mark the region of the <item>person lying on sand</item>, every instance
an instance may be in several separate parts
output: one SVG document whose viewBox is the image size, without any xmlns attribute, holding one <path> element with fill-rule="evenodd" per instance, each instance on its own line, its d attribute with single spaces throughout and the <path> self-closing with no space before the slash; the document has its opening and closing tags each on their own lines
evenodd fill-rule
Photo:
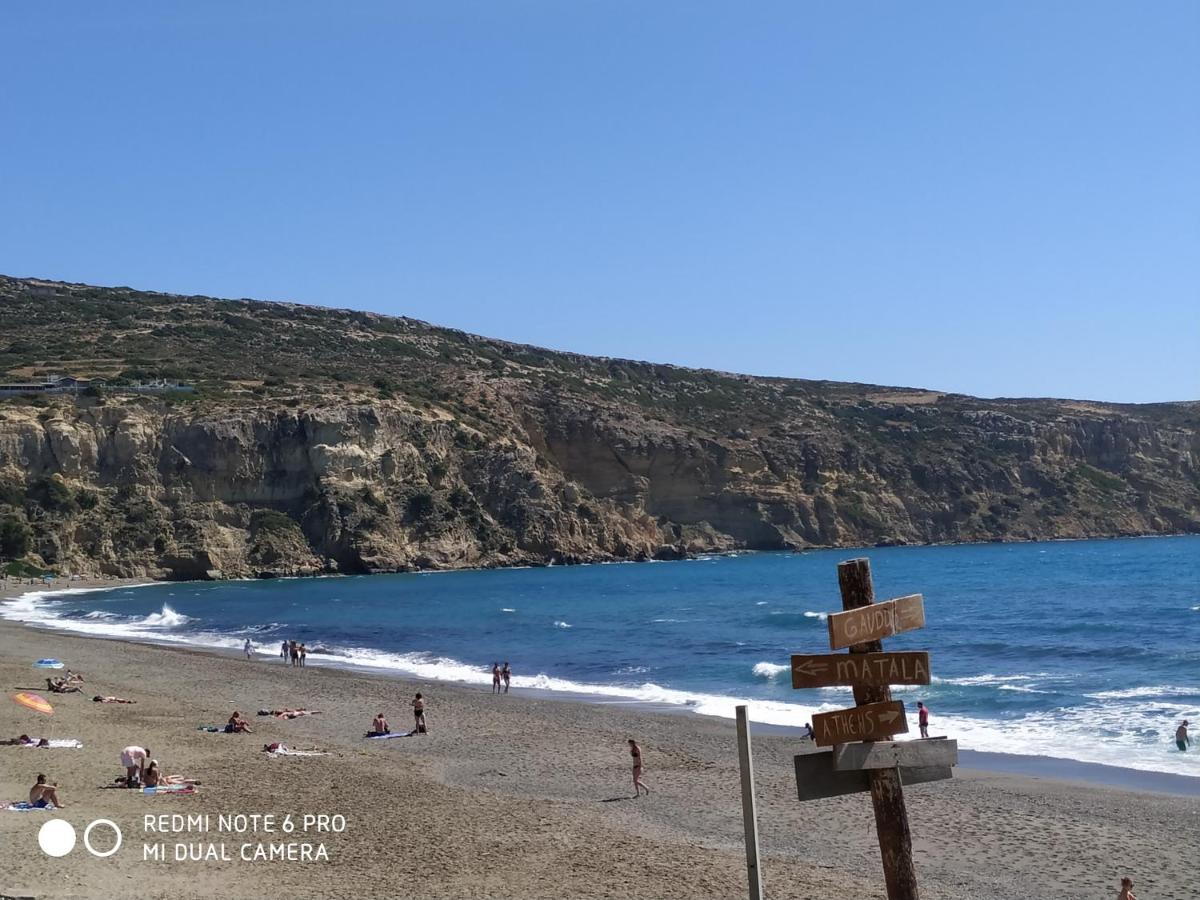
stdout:
<svg viewBox="0 0 1200 900">
<path fill-rule="evenodd" d="M 322 712 L 318 710 L 298 709 L 283 709 L 277 710 L 259 711 L 259 715 L 268 715 L 280 718 L 294 719 L 298 717 L 319 714 Z"/>
<path fill-rule="evenodd" d="M 240 711 L 235 710 L 229 719 L 225 727 L 225 733 L 252 733 L 252 730 L 246 720 L 241 717 Z"/>
<path fill-rule="evenodd" d="M 0 741 L 0 745 L 17 746 L 28 746 L 32 744 L 36 744 L 37 740 L 30 737 L 28 735 L 22 734 L 17 738 Z"/>
<path fill-rule="evenodd" d="M 47 775 L 37 774 L 35 784 L 29 791 L 29 803 L 36 808 L 44 808 L 51 805 L 57 808 L 66 808 L 57 795 L 57 783 L 47 784 Z"/>
<path fill-rule="evenodd" d="M 111 696 L 96 695 L 92 698 L 94 702 L 103 703 L 133 704 L 137 702 L 129 699 L 128 699 Z"/>
<path fill-rule="evenodd" d="M 384 716 L 385 715 L 381 712 L 374 718 L 370 733 L 375 735 L 390 734 L 390 729 L 389 724 Z"/>
<path fill-rule="evenodd" d="M 65 681 L 68 683 L 76 683 L 80 684 L 84 683 L 84 679 L 82 675 L 67 668 L 65 675 Z"/>
</svg>

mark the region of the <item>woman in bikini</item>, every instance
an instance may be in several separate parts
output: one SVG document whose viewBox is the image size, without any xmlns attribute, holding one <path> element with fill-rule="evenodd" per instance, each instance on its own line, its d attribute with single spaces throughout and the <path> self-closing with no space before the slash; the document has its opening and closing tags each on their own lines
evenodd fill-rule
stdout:
<svg viewBox="0 0 1200 900">
<path fill-rule="evenodd" d="M 498 662 L 494 662 L 492 669 L 492 692 L 497 695 L 501 690 L 501 671 Z"/>
<path fill-rule="evenodd" d="M 643 768 L 642 750 L 635 740 L 631 738 L 627 741 L 633 761 L 633 780 L 635 788 L 635 799 L 640 797 L 640 791 L 645 790 L 647 796 L 650 794 L 649 790 L 642 780 Z"/>
<path fill-rule="evenodd" d="M 424 703 L 422 695 L 419 691 L 412 703 L 414 714 L 414 733 L 417 734 L 427 733 L 427 729 L 424 712 Z"/>
</svg>

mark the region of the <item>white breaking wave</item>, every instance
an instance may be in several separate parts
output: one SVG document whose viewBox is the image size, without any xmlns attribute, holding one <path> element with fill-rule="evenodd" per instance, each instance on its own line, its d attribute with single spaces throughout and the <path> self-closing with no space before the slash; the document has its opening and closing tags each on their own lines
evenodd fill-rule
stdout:
<svg viewBox="0 0 1200 900">
<path fill-rule="evenodd" d="M 1104 692 L 1092 698 L 1106 701 L 1094 705 L 1035 712 L 1004 720 L 941 714 L 933 707 L 932 732 L 957 738 L 962 748 L 1029 756 L 1049 756 L 1136 769 L 1200 776 L 1200 754 L 1177 752 L 1172 738 L 1175 727 L 1182 718 L 1200 719 L 1200 701 L 1188 699 L 1196 693 L 1184 688 L 1165 686 Z M 589 684 L 539 673 L 512 677 L 514 687 L 560 692 L 585 697 L 681 708 L 698 714 L 732 719 L 737 705 L 748 705 L 753 722 L 799 728 L 817 713 L 845 707 L 847 700 L 839 691 L 821 691 L 817 705 L 753 699 L 672 688 L 649 682 L 638 685 Z M 0 604 L 0 617 L 34 625 L 96 636 L 241 651 L 242 637 L 201 631 L 186 633 L 171 630 L 169 608 L 141 619 L 121 621 L 99 618 L 61 618 L 46 595 L 67 592 L 38 592 Z M 309 664 L 386 671 L 422 680 L 450 682 L 488 687 L 491 682 L 490 666 L 478 666 L 429 653 L 389 653 L 372 649 L 333 646 L 309 655 Z M 1046 676 L 1046 672 L 1017 675 L 988 674 L 958 679 L 933 680 L 949 684 L 1027 687 L 1023 682 Z M 754 665 L 755 676 L 771 679 L 773 669 L 787 669 L 784 665 L 765 662 Z M 273 658 L 279 651 L 274 641 L 253 648 Z M 1146 704 L 1144 691 L 1156 697 L 1176 697 Z M 915 716 L 910 702 L 910 726 L 915 731 Z"/>
<path fill-rule="evenodd" d="M 561 629 L 568 629 L 573 626 L 568 623 L 557 619 L 554 623 L 555 626 Z"/>
<path fill-rule="evenodd" d="M 501 612 L 508 613 L 515 613 L 517 609 L 513 608 L 501 608 Z"/>
<path fill-rule="evenodd" d="M 171 628 L 178 627 L 195 620 L 191 617 L 177 612 L 165 603 L 159 613 L 152 613 L 136 624 L 148 627 L 161 628 Z"/>
<path fill-rule="evenodd" d="M 1090 699 L 1106 700 L 1137 699 L 1153 699 L 1171 697 L 1200 697 L 1200 686 L 1188 688 L 1165 685 L 1161 686 L 1139 687 L 1086 694 Z"/>
<path fill-rule="evenodd" d="M 812 611 L 805 611 L 804 616 L 808 618 L 815 618 L 825 622 L 828 618 L 828 613 Z"/>
<path fill-rule="evenodd" d="M 755 676 L 771 679 L 790 670 L 790 666 L 783 664 L 778 664 L 764 661 L 754 664 L 752 671 Z"/>
</svg>

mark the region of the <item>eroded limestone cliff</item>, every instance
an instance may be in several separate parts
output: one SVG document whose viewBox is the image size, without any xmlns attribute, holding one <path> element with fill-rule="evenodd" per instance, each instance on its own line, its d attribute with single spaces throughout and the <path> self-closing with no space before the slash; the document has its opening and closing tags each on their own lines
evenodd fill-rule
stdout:
<svg viewBox="0 0 1200 900">
<path fill-rule="evenodd" d="M 1200 531 L 1200 415 L 1188 404 L 1135 407 L 1063 401 L 989 401 L 923 391 L 745 377 L 551 353 L 458 334 L 405 320 L 285 306 L 185 298 L 64 285 L 33 299 L 28 282 L 0 278 L 0 362 L 13 378 L 50 370 L 107 374 L 112 385 L 89 396 L 9 397 L 0 405 L 0 536 L 27 561 L 67 571 L 182 578 L 380 571 L 679 556 L 721 550 L 1075 537 Z M 281 343 L 273 357 L 227 335 L 205 348 L 178 331 L 181 321 L 248 320 L 254 340 L 322 328 L 339 372 L 320 371 L 328 357 L 307 365 Z M 134 397 L 121 394 L 122 374 L 153 367 L 200 384 L 196 397 Z M 163 355 L 149 359 L 140 338 L 149 332 Z"/>
</svg>

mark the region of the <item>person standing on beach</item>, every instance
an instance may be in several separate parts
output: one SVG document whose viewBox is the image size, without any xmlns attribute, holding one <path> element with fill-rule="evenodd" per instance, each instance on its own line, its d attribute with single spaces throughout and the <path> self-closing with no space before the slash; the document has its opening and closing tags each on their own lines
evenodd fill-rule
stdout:
<svg viewBox="0 0 1200 900">
<path fill-rule="evenodd" d="M 302 643 L 299 646 L 299 664 L 302 668 L 306 666 L 306 657 L 307 655 L 306 644 Z"/>
<path fill-rule="evenodd" d="M 296 641 L 289 641 L 289 649 L 291 665 L 294 667 L 298 666 L 299 662 L 299 649 Z"/>
<path fill-rule="evenodd" d="M 917 701 L 919 724 L 919 729 L 921 738 L 928 738 L 929 710 L 921 701 Z"/>
<path fill-rule="evenodd" d="M 424 711 L 424 703 L 422 694 L 418 691 L 412 703 L 414 714 L 414 734 L 420 734 L 427 733 L 427 729 Z"/>
<path fill-rule="evenodd" d="M 1117 900 L 1137 900 L 1136 896 L 1132 893 L 1133 883 L 1129 877 L 1123 877 L 1121 880 L 1121 888 Z"/>
<path fill-rule="evenodd" d="M 642 776 L 644 769 L 642 752 L 640 747 L 634 739 L 630 738 L 627 742 L 629 746 L 631 755 L 633 762 L 633 781 L 635 788 L 635 799 L 640 797 L 640 791 L 645 790 L 646 795 L 649 796 L 649 790 L 642 780 Z"/>
<path fill-rule="evenodd" d="M 281 642 L 281 650 L 280 655 L 284 662 L 287 663 L 290 655 L 289 650 L 289 642 L 285 640 Z"/>
<path fill-rule="evenodd" d="M 498 662 L 494 662 L 492 669 L 492 692 L 496 694 L 500 693 L 501 687 L 501 670 Z"/>
<path fill-rule="evenodd" d="M 509 662 L 505 661 L 502 668 L 501 673 L 503 684 L 504 693 L 508 693 L 510 685 L 511 673 Z"/>
<path fill-rule="evenodd" d="M 126 786 L 135 788 L 140 782 L 145 769 L 147 761 L 150 757 L 150 752 L 149 748 L 134 746 L 130 746 L 123 749 L 121 753 L 121 763 L 126 771 Z"/>
<path fill-rule="evenodd" d="M 246 658 L 251 660 L 252 656 L 252 645 L 251 641 L 248 637 L 245 641 L 243 650 Z"/>
<path fill-rule="evenodd" d="M 1177 729 L 1175 736 L 1177 746 L 1180 751 L 1186 752 L 1189 745 L 1192 743 L 1188 732 L 1189 720 L 1184 720 Z"/>
</svg>

